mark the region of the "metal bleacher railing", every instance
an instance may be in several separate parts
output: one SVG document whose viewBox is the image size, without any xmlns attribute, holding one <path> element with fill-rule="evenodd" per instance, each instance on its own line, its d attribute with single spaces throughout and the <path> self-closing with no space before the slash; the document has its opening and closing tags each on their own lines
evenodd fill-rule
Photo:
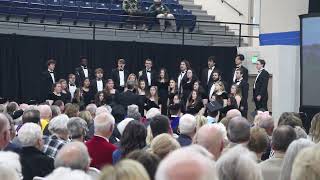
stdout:
<svg viewBox="0 0 320 180">
<path fill-rule="evenodd" d="M 5 17 L 5 20 L 0 21 L 13 24 L 41 25 L 45 28 L 54 25 L 54 26 L 63 27 L 83 28 L 92 32 L 92 39 L 96 40 L 96 31 L 103 29 L 111 29 L 115 31 L 119 31 L 123 30 L 140 32 L 142 33 L 146 31 L 145 29 L 133 29 L 128 26 L 133 18 L 140 24 L 147 24 L 148 29 L 147 32 L 158 32 L 162 38 L 164 34 L 173 34 L 181 36 L 181 44 L 185 44 L 186 37 L 199 36 L 211 38 L 223 37 L 232 39 L 238 46 L 242 45 L 243 38 L 258 38 L 258 36 L 254 36 L 250 34 L 243 34 L 243 27 L 259 26 L 256 24 L 252 24 L 215 21 L 201 21 L 197 20 L 195 15 L 193 15 L 191 11 L 184 10 L 182 5 L 179 4 L 178 0 L 162 0 L 170 9 L 174 15 L 177 26 L 177 31 L 164 32 L 159 30 L 155 27 L 158 21 L 155 17 L 145 16 L 130 16 L 125 13 L 121 6 L 121 2 L 107 0 L 94 2 L 65 0 L 0 0 L 0 14 Z M 142 0 L 140 3 L 140 7 L 147 16 L 149 7 L 152 3 L 152 0 Z M 14 21 L 10 19 L 13 17 L 21 17 L 24 21 Z M 36 18 L 40 20 L 39 22 L 29 22 L 31 18 Z M 70 24 L 63 24 L 64 19 L 73 22 Z M 87 22 L 87 25 L 81 25 L 77 22 Z M 118 26 L 107 26 L 111 24 Z M 54 22 L 45 20 L 54 20 Z"/>
</svg>

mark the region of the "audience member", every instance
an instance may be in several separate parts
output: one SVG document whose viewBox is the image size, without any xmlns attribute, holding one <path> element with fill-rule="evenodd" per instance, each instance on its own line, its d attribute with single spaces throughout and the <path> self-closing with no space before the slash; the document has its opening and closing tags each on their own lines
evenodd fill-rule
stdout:
<svg viewBox="0 0 320 180">
<path fill-rule="evenodd" d="M 51 107 L 52 114 L 52 118 L 53 118 L 61 114 L 61 110 L 60 110 L 59 106 L 53 105 L 49 107 Z"/>
<path fill-rule="evenodd" d="M 196 123 L 196 131 L 197 131 L 203 126 L 206 124 L 208 124 L 208 121 L 206 117 L 201 115 L 197 115 L 196 117 L 195 115 Z"/>
<path fill-rule="evenodd" d="M 261 170 L 256 162 L 256 160 L 255 155 L 248 150 L 248 149 L 243 146 L 239 145 L 238 145 L 231 149 L 221 156 L 217 162 L 217 170 L 219 178 L 219 180 L 263 180 Z"/>
<path fill-rule="evenodd" d="M 22 169 L 19 155 L 13 152 L 0 151 L 0 179 L 3 180 L 21 180 L 22 174 Z"/>
<path fill-rule="evenodd" d="M 237 116 L 231 119 L 230 120 L 227 127 L 227 135 L 230 142 L 225 150 L 226 151 L 231 148 L 238 144 L 240 144 L 247 145 L 249 141 L 250 137 L 250 125 L 246 118 L 241 117 L 241 113 L 240 116 Z"/>
<path fill-rule="evenodd" d="M 127 159 L 121 161 L 114 166 L 108 166 L 103 169 L 102 172 L 100 179 L 101 180 L 150 180 L 150 178 L 147 172 L 143 166 L 138 162 L 133 160 Z"/>
<path fill-rule="evenodd" d="M 53 105 L 58 106 L 60 108 L 60 112 L 63 113 L 64 113 L 65 105 L 63 101 L 59 100 L 58 100 L 54 102 Z"/>
<path fill-rule="evenodd" d="M 73 117 L 77 117 L 79 114 L 79 106 L 77 104 L 73 104 L 69 103 L 65 105 L 65 107 L 64 114 L 68 116 L 69 118 Z"/>
<path fill-rule="evenodd" d="M 316 143 L 320 142 L 320 112 L 316 114 L 315 114 L 312 119 L 311 124 L 311 126 L 309 132 L 309 137 L 312 141 Z"/>
<path fill-rule="evenodd" d="M 198 130 L 194 138 L 194 144 L 197 144 L 202 146 L 208 150 L 214 157 L 215 160 L 218 160 L 223 150 L 224 146 L 223 135 L 219 129 L 217 124 L 206 124 Z"/>
<path fill-rule="evenodd" d="M 165 158 L 167 154 L 171 153 L 170 152 L 175 150 L 181 147 L 177 140 L 170 135 L 166 133 L 164 133 L 155 137 L 152 141 L 150 147 L 150 151 L 155 154 L 161 159 Z"/>
<path fill-rule="evenodd" d="M 261 157 L 263 154 L 267 149 L 269 145 L 269 139 L 268 135 L 265 130 L 265 129 L 257 127 L 252 127 L 250 131 L 250 139 L 247 146 L 249 150 L 255 152 L 257 157 L 257 161 L 259 162 L 261 161 Z"/>
<path fill-rule="evenodd" d="M 14 171 L 15 170 L 7 166 L 0 164 L 0 179 L 3 180 L 19 180 L 21 179 L 17 173 L 18 172 Z"/>
<path fill-rule="evenodd" d="M 90 104 L 86 106 L 86 110 L 89 111 L 92 117 L 92 119 L 94 119 L 96 115 L 97 106 L 94 104 Z"/>
<path fill-rule="evenodd" d="M 147 119 L 149 120 L 158 115 L 161 115 L 161 111 L 159 109 L 155 108 L 151 108 L 151 109 L 147 111 L 146 116 Z"/>
<path fill-rule="evenodd" d="M 153 139 L 154 138 L 158 135 L 164 133 L 171 133 L 171 128 L 170 126 L 168 117 L 167 117 L 163 115 L 156 115 L 158 116 L 154 116 L 151 121 L 150 124 L 152 135 Z"/>
<path fill-rule="evenodd" d="M 88 131 L 88 129 L 86 121 L 81 118 L 77 117 L 73 117 L 72 119 L 71 117 L 67 124 L 68 131 L 69 137 L 71 141 L 75 141 L 84 142 L 85 140 L 86 135 Z"/>
<path fill-rule="evenodd" d="M 306 139 L 296 139 L 298 140 L 294 140 L 289 146 L 284 157 L 283 162 L 281 167 L 281 171 L 280 175 L 279 180 L 290 180 L 290 177 L 292 172 L 292 168 L 294 161 L 296 157 L 300 151 L 307 147 L 313 146 L 315 144 L 311 141 Z"/>
<path fill-rule="evenodd" d="M 51 121 L 52 116 L 52 112 L 50 106 L 46 105 L 40 105 L 39 104 L 38 109 L 40 113 L 40 120 L 42 132 L 44 132 L 44 130 L 49 123 L 50 119 Z"/>
<path fill-rule="evenodd" d="M 36 176 L 44 177 L 45 176 L 52 172 L 54 168 L 54 160 L 47 156 L 42 152 L 43 146 L 42 134 L 40 126 L 34 123 L 25 123 L 20 129 L 18 133 L 18 138 L 22 146 L 21 154 L 20 154 L 22 169 L 23 179 L 26 180 L 31 180 Z"/>
<path fill-rule="evenodd" d="M 171 104 L 169 107 L 169 111 L 170 117 L 169 117 L 171 124 L 170 122 L 171 126 L 171 127 L 174 133 L 178 134 L 178 129 L 181 113 L 181 104 L 180 103 L 176 104 Z"/>
<path fill-rule="evenodd" d="M 297 139 L 303 138 L 306 139 L 308 138 L 308 136 L 304 129 L 299 126 L 295 126 L 297 127 L 294 127 L 295 133 L 296 131 Z"/>
<path fill-rule="evenodd" d="M 149 8 L 149 14 L 152 16 L 154 16 L 159 19 L 160 26 L 160 30 L 163 31 L 166 29 L 165 24 L 166 20 L 167 21 L 170 23 L 172 31 L 176 32 L 176 24 L 174 15 L 171 12 L 170 14 L 170 10 L 163 2 L 162 4 L 161 0 L 154 0 L 154 2 Z"/>
<path fill-rule="evenodd" d="M 272 135 L 274 128 L 274 122 L 273 118 L 269 115 L 269 111 L 268 113 L 265 113 L 259 114 L 259 110 L 258 113 L 255 117 L 255 124 L 259 127 L 265 129 L 266 133 L 267 133 L 269 138 L 269 142 L 270 142 L 271 142 Z M 262 161 L 268 159 L 270 155 L 271 151 L 271 144 L 269 143 L 268 147 L 267 147 L 266 151 L 262 154 L 261 159 Z"/>
<path fill-rule="evenodd" d="M 133 104 L 131 105 L 129 105 L 127 111 L 127 118 L 133 118 L 135 120 L 140 121 L 141 117 L 141 115 L 139 111 L 139 107 L 137 105 Z"/>
<path fill-rule="evenodd" d="M 264 179 L 265 180 L 271 180 L 278 179 L 280 175 L 282 163 L 283 163 L 283 159 L 287 149 L 291 142 L 295 140 L 296 138 L 296 134 L 293 128 L 289 126 L 285 125 L 276 128 L 273 133 L 272 138 L 271 145 L 272 149 L 274 152 L 274 156 L 267 160 L 262 162 L 259 164 L 261 168 Z"/>
<path fill-rule="evenodd" d="M 180 118 L 179 127 L 180 134 L 177 140 L 182 147 L 185 146 L 190 145 L 192 142 L 193 136 L 195 135 L 196 131 L 196 120 L 194 116 L 189 114 L 185 114 Z"/>
<path fill-rule="evenodd" d="M 56 169 L 53 172 L 44 178 L 46 180 L 58 180 L 56 179 L 63 180 L 92 180 L 91 177 L 84 172 L 80 170 L 73 170 L 69 168 L 61 167 Z"/>
<path fill-rule="evenodd" d="M 91 139 L 91 138 L 94 134 L 94 129 L 93 118 L 90 112 L 91 111 L 86 110 L 85 111 L 81 111 L 79 114 L 79 117 L 83 119 L 87 124 L 87 126 L 88 130 L 86 135 L 86 139 Z"/>
<path fill-rule="evenodd" d="M 55 157 L 57 153 L 62 147 L 64 145 L 65 145 L 68 140 L 68 130 L 67 125 L 69 120 L 68 116 L 63 114 L 64 115 L 60 115 L 54 118 L 50 121 L 48 129 L 52 135 L 49 136 L 44 138 L 44 145 L 43 152 L 50 157 L 55 158 Z"/>
<path fill-rule="evenodd" d="M 284 125 L 288 125 L 294 128 L 296 126 L 304 127 L 303 126 L 302 121 L 299 116 L 292 112 L 285 112 L 283 113 L 282 113 L 278 121 L 278 126 Z"/>
<path fill-rule="evenodd" d="M 114 127 L 115 123 L 115 119 L 113 117 L 110 113 L 104 113 L 97 115 L 94 120 L 94 124 L 95 132 L 94 136 L 90 140 L 86 142 L 88 149 L 89 154 L 92 160 L 90 166 L 95 168 L 100 169 L 105 165 L 110 164 L 112 164 L 112 154 L 116 149 L 116 147 L 112 144 L 108 140 L 112 134 Z"/>
<path fill-rule="evenodd" d="M 9 144 L 10 140 L 10 124 L 8 118 L 2 113 L 0 113 L 0 151 L 2 150 Z"/>
<path fill-rule="evenodd" d="M 155 178 L 157 180 L 214 180 L 218 180 L 214 161 L 211 160 L 203 154 L 191 149 L 188 147 L 183 147 L 185 148 L 178 149 L 169 154 L 166 158 L 163 159 L 159 165 Z"/>
</svg>

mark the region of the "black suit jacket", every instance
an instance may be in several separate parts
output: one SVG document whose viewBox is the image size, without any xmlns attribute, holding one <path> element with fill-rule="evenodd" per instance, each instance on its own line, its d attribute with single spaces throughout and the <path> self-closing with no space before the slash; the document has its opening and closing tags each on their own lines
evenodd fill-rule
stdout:
<svg viewBox="0 0 320 180">
<path fill-rule="evenodd" d="M 181 94 L 182 92 L 183 85 L 187 82 L 187 71 L 186 71 L 182 79 L 181 78 L 180 87 L 178 87 L 178 94 Z M 177 84 L 178 86 L 178 81 L 179 79 L 180 73 L 176 76 L 177 78 L 176 80 Z"/>
<path fill-rule="evenodd" d="M 264 69 L 263 69 L 257 79 L 255 83 L 255 88 L 253 90 L 253 94 L 255 99 L 259 94 L 261 97 L 261 99 L 265 99 L 268 98 L 268 93 L 267 88 L 268 90 L 269 73 Z"/>
<path fill-rule="evenodd" d="M 246 67 L 242 66 L 239 68 L 242 69 L 243 73 L 243 81 L 244 79 L 247 83 L 248 81 L 248 69 Z M 235 72 L 237 68 L 235 68 L 234 67 L 233 72 L 232 76 L 233 74 L 232 79 L 234 77 L 235 73 Z M 233 82 L 233 79 L 232 80 Z"/>
<path fill-rule="evenodd" d="M 45 100 L 49 93 L 53 91 L 52 90 L 53 82 L 50 74 L 48 70 L 47 70 L 43 72 L 42 73 L 41 78 L 42 84 L 42 88 L 41 92 L 42 91 L 41 95 L 43 99 L 44 100 Z M 58 79 L 56 73 L 54 73 L 55 81 L 56 83 Z"/>
<path fill-rule="evenodd" d="M 76 68 L 75 69 L 76 81 L 76 85 L 80 87 L 81 85 L 82 87 L 82 84 L 85 78 L 85 75 L 83 70 L 81 66 L 80 66 Z M 88 69 L 88 77 L 90 80 L 93 76 L 92 71 L 90 68 L 86 68 Z"/>
<path fill-rule="evenodd" d="M 144 70 L 139 71 L 139 80 L 144 80 L 146 82 L 146 86 L 148 86 L 148 81 L 146 69 L 142 69 Z M 157 72 L 153 69 L 151 69 L 151 86 L 154 86 L 156 84 Z M 140 77 L 140 73 L 141 71 L 141 75 Z"/>
<path fill-rule="evenodd" d="M 22 179 L 27 180 L 32 180 L 34 176 L 44 177 L 50 173 L 54 170 L 54 160 L 46 155 L 44 153 L 33 147 L 23 147 L 20 153 L 20 160 L 22 167 L 22 173 L 24 178 Z"/>
<path fill-rule="evenodd" d="M 241 96 L 240 107 L 243 107 L 245 111 L 246 110 L 248 109 L 248 102 L 247 104 L 248 96 L 249 86 L 248 82 L 243 79 L 243 81 L 242 79 L 239 85 L 238 85 L 241 91 Z"/>
<path fill-rule="evenodd" d="M 207 67 L 203 69 L 201 73 L 201 83 L 204 88 L 208 88 L 208 84 L 213 81 L 212 76 L 213 73 L 210 74 L 209 82 L 208 79 L 208 72 L 209 68 Z M 217 68 L 215 67 L 213 67 L 213 70 L 217 70 Z"/>
<path fill-rule="evenodd" d="M 94 96 L 98 91 L 97 82 L 97 81 L 98 80 L 94 79 L 90 81 L 90 91 L 91 89 Z M 103 90 L 105 87 L 105 80 L 102 79 L 103 85 Z"/>
<path fill-rule="evenodd" d="M 120 86 L 120 82 L 119 71 L 116 67 L 115 69 L 112 69 L 111 76 L 112 80 L 114 81 L 115 87 L 115 88 L 119 90 Z M 129 75 L 129 72 L 126 70 L 124 70 L 124 80 L 126 84 L 127 79 Z"/>
<path fill-rule="evenodd" d="M 116 100 L 117 104 L 118 104 L 122 105 L 125 110 L 127 110 L 128 105 L 135 104 L 139 107 L 139 110 L 140 112 L 143 111 L 144 99 L 140 96 L 137 94 L 136 94 L 129 90 L 126 91 L 121 93 L 116 96 Z"/>
</svg>

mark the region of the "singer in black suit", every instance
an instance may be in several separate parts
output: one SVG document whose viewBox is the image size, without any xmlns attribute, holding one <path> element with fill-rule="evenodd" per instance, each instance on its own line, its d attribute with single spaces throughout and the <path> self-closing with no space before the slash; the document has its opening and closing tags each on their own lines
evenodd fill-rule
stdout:
<svg viewBox="0 0 320 180">
<path fill-rule="evenodd" d="M 132 104 L 136 104 L 139 108 L 139 112 L 143 111 L 143 109 L 144 101 L 143 103 L 144 98 L 143 98 L 139 95 L 133 92 L 135 86 L 135 82 L 133 81 L 128 81 L 127 84 L 127 89 L 126 91 L 121 93 L 116 96 L 116 100 L 117 104 L 122 105 L 125 110 L 127 110 L 127 107 Z"/>
<path fill-rule="evenodd" d="M 241 99 L 239 109 L 243 117 L 247 117 L 248 107 L 248 101 L 247 103 L 248 97 L 249 85 L 247 81 L 243 78 L 244 72 L 243 74 L 243 69 L 237 69 L 236 72 L 236 78 L 235 83 L 239 88 L 241 91 Z"/>
<path fill-rule="evenodd" d="M 235 83 L 236 79 L 236 70 L 241 69 L 243 73 L 243 78 L 247 83 L 248 81 L 248 69 L 242 65 L 242 62 L 245 60 L 244 55 L 240 54 L 238 54 L 235 59 L 235 63 L 236 67 L 233 70 L 233 83 Z"/>
<path fill-rule="evenodd" d="M 180 63 L 180 72 L 177 76 L 177 82 L 176 80 L 178 87 L 178 94 L 181 95 L 182 91 L 182 87 L 187 81 L 187 70 L 190 69 L 190 63 L 186 60 L 182 60 Z"/>
<path fill-rule="evenodd" d="M 268 110 L 267 106 L 268 96 L 268 89 L 269 73 L 264 69 L 265 65 L 265 61 L 261 59 L 259 59 L 256 64 L 256 67 L 258 71 L 258 74 L 255 81 L 253 91 L 253 98 L 256 106 L 256 110 L 263 109 L 266 111 Z"/>
<path fill-rule="evenodd" d="M 145 62 L 145 69 L 144 69 L 140 71 L 139 72 L 139 80 L 143 80 L 145 81 L 147 86 L 150 88 L 150 87 L 155 85 L 156 81 L 157 75 L 156 71 L 152 68 L 153 64 L 152 60 L 150 59 L 146 59 Z M 147 77 L 150 76 L 150 78 Z"/>
<path fill-rule="evenodd" d="M 90 84 L 92 92 L 94 95 L 98 93 L 99 91 L 103 91 L 103 90 L 105 86 L 105 82 L 103 78 L 103 69 L 99 68 L 98 67 L 95 71 L 95 74 L 96 78 L 92 80 L 91 80 Z"/>
<path fill-rule="evenodd" d="M 201 82 L 202 86 L 206 92 L 207 90 L 208 92 L 208 86 L 212 81 L 213 80 L 212 77 L 213 71 L 217 69 L 216 66 L 216 60 L 214 56 L 210 56 L 208 59 L 208 67 L 207 67 L 202 70 L 201 77 Z"/>
<path fill-rule="evenodd" d="M 92 72 L 92 70 L 87 67 L 88 62 L 87 58 L 83 57 L 81 57 L 80 60 L 80 66 L 75 69 L 76 80 L 76 84 L 77 86 L 81 86 L 81 85 L 85 78 L 89 78 L 89 79 L 93 78 L 92 75 L 93 77 Z"/>
<path fill-rule="evenodd" d="M 56 61 L 52 59 L 49 59 L 47 62 L 47 70 L 43 72 L 42 73 L 41 77 L 42 85 L 41 96 L 41 100 L 46 100 L 47 96 L 52 92 L 52 88 L 54 83 L 57 82 L 57 76 L 55 72 L 54 73 L 56 62 Z"/>
<path fill-rule="evenodd" d="M 111 73 L 111 78 L 114 82 L 115 87 L 118 91 L 123 92 L 126 82 L 127 79 L 129 75 L 129 73 L 128 71 L 124 69 L 125 65 L 125 60 L 123 59 L 119 59 L 117 62 L 117 68 L 113 69 Z M 123 74 L 123 78 L 122 80 L 120 79 Z"/>
</svg>

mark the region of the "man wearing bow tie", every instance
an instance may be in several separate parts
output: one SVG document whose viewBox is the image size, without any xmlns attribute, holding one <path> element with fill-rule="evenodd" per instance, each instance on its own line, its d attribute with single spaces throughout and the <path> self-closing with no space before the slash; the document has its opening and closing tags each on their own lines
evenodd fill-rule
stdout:
<svg viewBox="0 0 320 180">
<path fill-rule="evenodd" d="M 43 87 L 41 95 L 41 100 L 45 100 L 48 95 L 52 90 L 52 88 L 53 84 L 57 81 L 57 77 L 54 71 L 55 70 L 56 62 L 54 59 L 49 59 L 47 62 L 47 70 L 42 73 L 42 83 Z"/>
<path fill-rule="evenodd" d="M 77 86 L 82 86 L 82 84 L 85 78 L 87 78 L 91 79 L 92 77 L 92 70 L 87 67 L 88 63 L 88 62 L 87 58 L 83 57 L 81 57 L 80 60 L 80 66 L 75 69 L 76 81 Z"/>
<path fill-rule="evenodd" d="M 189 68 L 190 70 L 190 63 L 186 60 L 182 60 L 180 63 L 180 72 L 178 76 L 177 83 L 178 81 L 178 93 L 181 94 L 182 92 L 182 86 L 187 80 L 187 76 L 186 74 L 188 73 L 186 73 Z"/>
<path fill-rule="evenodd" d="M 103 76 L 104 72 L 102 68 L 97 68 L 95 71 L 95 76 L 96 78 L 92 80 L 91 81 L 90 83 L 91 89 L 93 92 L 93 94 L 95 94 L 101 91 L 103 91 L 105 84 L 105 80 L 104 82 Z"/>
<path fill-rule="evenodd" d="M 265 65 L 266 64 L 264 60 L 260 59 L 259 59 L 256 64 L 256 69 L 258 70 L 258 74 L 255 80 L 253 90 L 253 98 L 256 106 L 256 110 L 263 109 L 266 111 L 268 110 L 267 106 L 268 96 L 268 89 L 269 73 L 264 69 Z"/>
<path fill-rule="evenodd" d="M 208 67 L 207 67 L 202 70 L 201 79 L 201 83 L 203 87 L 207 92 L 208 90 L 208 86 L 213 79 L 212 80 L 212 75 L 213 71 L 217 69 L 216 66 L 216 58 L 214 56 L 210 56 L 208 59 Z"/>
<path fill-rule="evenodd" d="M 127 78 L 128 78 L 129 73 L 126 69 L 125 71 L 125 60 L 123 59 L 119 59 L 117 62 L 117 68 L 113 69 L 111 75 L 112 80 L 114 81 L 115 87 L 115 88 L 121 92 L 123 92 L 123 91 L 125 87 Z"/>
<path fill-rule="evenodd" d="M 145 69 L 144 69 L 140 71 L 139 72 L 139 80 L 144 80 L 149 88 L 152 86 L 154 86 L 156 81 L 156 73 L 154 69 L 152 68 L 153 64 L 152 60 L 150 59 L 146 59 L 145 62 Z"/>
<path fill-rule="evenodd" d="M 75 90 L 77 89 L 76 82 L 75 84 L 76 80 L 76 76 L 73 74 L 69 74 L 68 77 L 68 89 L 71 95 L 71 100 L 73 99 Z"/>
<path fill-rule="evenodd" d="M 235 83 L 236 77 L 236 70 L 241 69 L 242 69 L 243 73 L 243 78 L 247 83 L 248 81 L 248 69 L 243 66 L 242 63 L 245 60 L 244 55 L 240 54 L 238 54 L 235 59 L 235 63 L 236 67 L 233 70 L 233 83 Z"/>
<path fill-rule="evenodd" d="M 236 75 L 236 78 L 235 83 L 239 88 L 241 91 L 241 99 L 239 109 L 243 117 L 247 117 L 248 105 L 247 101 L 248 97 L 249 85 L 247 81 L 243 78 L 244 74 L 243 69 L 240 68 L 235 71 Z"/>
</svg>

